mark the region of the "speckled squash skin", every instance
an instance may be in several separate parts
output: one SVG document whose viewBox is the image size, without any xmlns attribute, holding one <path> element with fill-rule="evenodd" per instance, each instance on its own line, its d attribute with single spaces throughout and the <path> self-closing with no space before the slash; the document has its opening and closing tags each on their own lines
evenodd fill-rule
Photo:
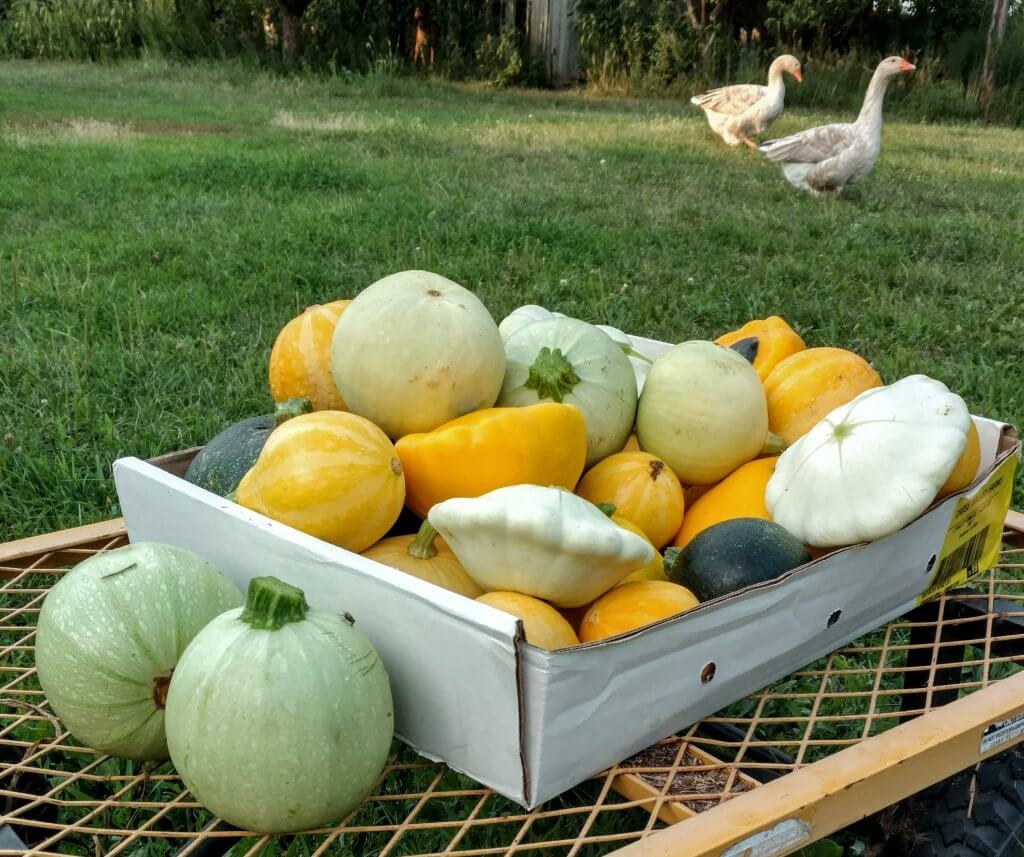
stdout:
<svg viewBox="0 0 1024 857">
<path fill-rule="evenodd" d="M 39 616 L 35 653 L 39 680 L 53 710 L 80 742 L 104 753 L 139 760 L 167 759 L 163 706 L 170 677 L 187 645 L 212 618 L 242 603 L 242 594 L 224 575 L 189 551 L 161 544 L 141 542 L 93 556 L 64 576 L 48 593 Z"/>
<path fill-rule="evenodd" d="M 726 595 L 755 584 L 773 580 L 788 571 L 810 561 L 811 557 L 804 545 L 780 525 L 757 518 L 736 518 L 715 525 L 698 534 L 682 551 L 677 563 L 667 572 L 670 580 L 687 588 L 702 602 Z"/>
<path fill-rule="evenodd" d="M 305 618 L 274 630 L 256 629 L 241 619 L 242 609 L 223 613 L 196 637 L 180 661 L 167 698 L 168 743 L 172 759 L 185 784 L 202 804 L 241 829 L 280 833 L 324 825 L 344 815 L 370 791 L 386 761 L 393 735 L 393 707 L 388 676 L 374 648 L 360 631 L 340 615 L 310 608 Z"/>
</svg>

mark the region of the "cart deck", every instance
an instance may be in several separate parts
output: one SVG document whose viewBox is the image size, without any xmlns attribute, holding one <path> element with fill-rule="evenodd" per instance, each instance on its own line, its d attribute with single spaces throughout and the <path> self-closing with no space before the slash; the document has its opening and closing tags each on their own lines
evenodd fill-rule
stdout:
<svg viewBox="0 0 1024 857">
<path fill-rule="evenodd" d="M 527 811 L 443 765 L 427 762 L 399 745 L 374 792 L 336 827 L 276 839 L 288 854 L 384 855 L 663 855 L 667 857 L 772 857 L 792 852 L 1009 747 L 1024 738 L 1024 721 L 1001 724 L 1024 710 L 1024 581 L 1024 515 L 1009 513 L 1000 565 L 953 591 L 604 772 L 535 810 Z M 195 802 L 168 764 L 152 768 L 112 759 L 78 745 L 50 711 L 34 675 L 33 645 L 36 617 L 47 590 L 67 569 L 91 555 L 126 543 L 123 523 L 117 520 L 0 545 L 0 853 L 55 854 L 183 854 L 256 854 L 272 839 L 228 828 Z"/>
</svg>

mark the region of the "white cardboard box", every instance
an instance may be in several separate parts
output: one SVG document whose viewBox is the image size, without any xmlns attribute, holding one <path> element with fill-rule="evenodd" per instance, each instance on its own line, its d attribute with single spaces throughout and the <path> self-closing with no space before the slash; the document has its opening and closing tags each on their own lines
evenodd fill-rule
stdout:
<svg viewBox="0 0 1024 857">
<path fill-rule="evenodd" d="M 524 806 L 533 807 L 637 751 L 839 647 L 914 607 L 927 587 L 957 506 L 1011 479 L 1021 448 L 1010 426 L 978 417 L 982 464 L 971 488 L 944 500 L 901 531 L 876 542 L 839 551 L 782 577 L 617 639 L 552 653 L 525 644 L 520 623 L 513 617 L 294 530 L 201 489 L 136 458 L 121 459 L 114 464 L 115 481 L 131 541 L 158 540 L 190 549 L 220 568 L 244 590 L 251 576 L 273 574 L 302 588 L 313 606 L 352 614 L 378 650 L 390 674 L 395 699 L 397 736 L 427 757 L 442 760 Z M 636 349 L 655 357 L 670 345 L 635 337 Z"/>
</svg>

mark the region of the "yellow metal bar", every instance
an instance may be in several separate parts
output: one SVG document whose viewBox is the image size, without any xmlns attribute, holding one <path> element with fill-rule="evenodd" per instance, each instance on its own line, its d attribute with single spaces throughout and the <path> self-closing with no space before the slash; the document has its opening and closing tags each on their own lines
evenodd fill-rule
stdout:
<svg viewBox="0 0 1024 857">
<path fill-rule="evenodd" d="M 614 852 L 617 857 L 721 857 L 725 853 L 744 855 L 744 842 L 756 833 L 779 830 L 780 849 L 752 851 L 765 857 L 782 857 L 874 813 L 1013 745 L 1019 738 L 980 753 L 981 737 L 986 727 L 1024 711 L 1024 673 L 1019 673 L 785 776 Z M 793 838 L 795 830 L 808 832 L 802 840 Z"/>
</svg>

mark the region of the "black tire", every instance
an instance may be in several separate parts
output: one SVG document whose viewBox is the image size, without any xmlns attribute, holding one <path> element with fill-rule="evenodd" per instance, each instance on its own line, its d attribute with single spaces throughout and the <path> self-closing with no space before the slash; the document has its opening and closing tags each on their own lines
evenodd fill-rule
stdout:
<svg viewBox="0 0 1024 857">
<path fill-rule="evenodd" d="M 888 811 L 887 835 L 881 854 L 885 857 L 1024 857 L 1024 754 L 1018 747 L 987 760 L 916 795 Z"/>
</svg>

